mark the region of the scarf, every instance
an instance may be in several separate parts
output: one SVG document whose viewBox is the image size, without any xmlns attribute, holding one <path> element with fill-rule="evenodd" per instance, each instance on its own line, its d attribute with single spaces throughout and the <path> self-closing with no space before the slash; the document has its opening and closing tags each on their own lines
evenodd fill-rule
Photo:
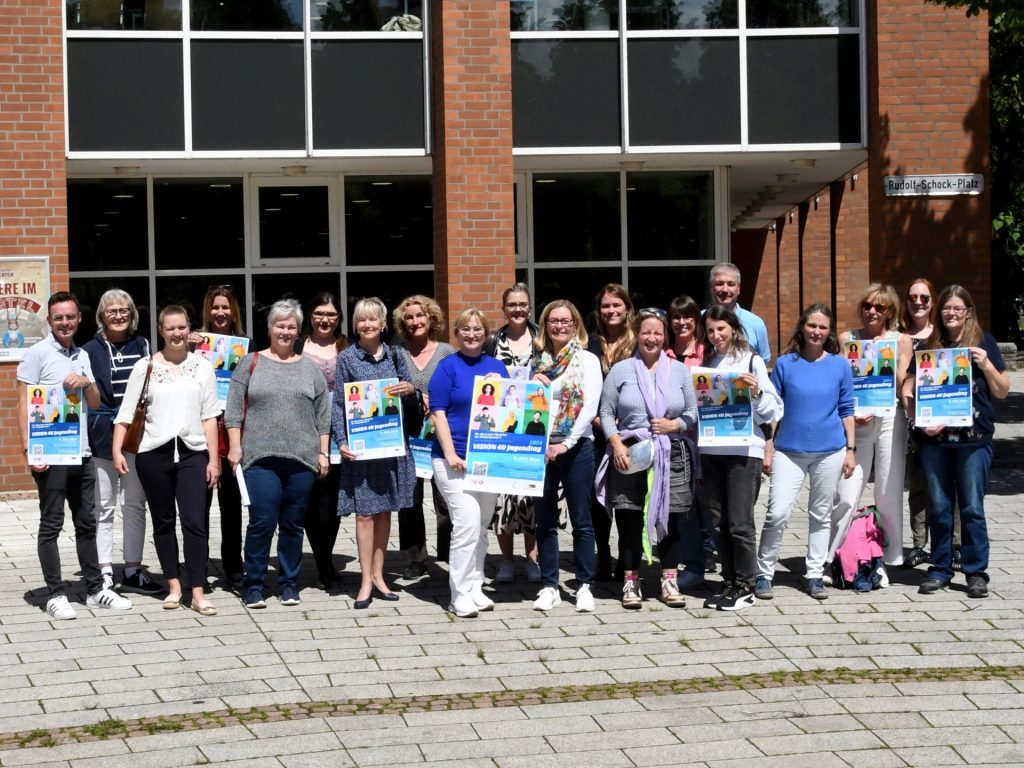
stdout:
<svg viewBox="0 0 1024 768">
<path fill-rule="evenodd" d="M 571 339 L 555 357 L 545 350 L 537 354 L 533 362 L 534 372 L 544 375 L 553 382 L 557 379 L 561 379 L 561 395 L 559 399 L 558 408 L 550 434 L 570 435 L 584 403 L 583 382 L 583 363 L 576 353 L 582 349 L 577 339 Z"/>
<path fill-rule="evenodd" d="M 648 492 L 644 507 L 645 533 L 643 544 L 646 560 L 652 562 L 651 542 L 658 542 L 668 534 L 668 528 L 671 452 L 671 444 L 669 435 L 650 435 L 654 441 L 654 460 L 648 474 Z M 648 370 L 637 349 L 633 362 L 638 385 L 649 419 L 664 417 L 667 411 L 670 373 L 670 360 L 663 350 L 656 364 L 653 383 Z"/>
</svg>

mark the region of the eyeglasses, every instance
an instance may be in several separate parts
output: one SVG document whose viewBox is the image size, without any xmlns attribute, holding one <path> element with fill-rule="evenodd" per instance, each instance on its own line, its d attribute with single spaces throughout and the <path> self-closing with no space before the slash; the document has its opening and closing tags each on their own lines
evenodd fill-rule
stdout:
<svg viewBox="0 0 1024 768">
<path fill-rule="evenodd" d="M 485 331 L 483 327 L 479 326 L 473 327 L 463 327 L 458 329 L 458 333 L 463 336 L 471 337 L 476 336 L 483 335 Z"/>
<path fill-rule="evenodd" d="M 966 306 L 945 306 L 941 308 L 941 313 L 945 315 L 961 316 L 967 313 L 968 309 Z"/>
<path fill-rule="evenodd" d="M 549 326 L 558 327 L 572 327 L 576 322 L 571 318 L 549 318 L 546 321 Z"/>
<path fill-rule="evenodd" d="M 529 302 L 510 302 L 503 305 L 508 309 L 528 309 L 530 305 Z"/>
<path fill-rule="evenodd" d="M 927 294 L 909 294 L 907 297 L 908 300 L 913 303 L 918 303 L 925 306 L 929 305 L 931 301 L 931 296 Z"/>
<path fill-rule="evenodd" d="M 339 317 L 339 313 L 335 312 L 328 312 L 314 311 L 311 315 L 314 320 L 334 320 Z"/>
<path fill-rule="evenodd" d="M 656 317 L 663 320 L 667 317 L 666 311 L 662 309 L 654 307 L 648 307 L 639 310 L 637 313 L 638 317 L 642 318 L 647 317 Z"/>
<path fill-rule="evenodd" d="M 866 301 L 861 303 L 861 309 L 866 312 L 873 309 L 880 314 L 885 314 L 889 309 L 888 305 Z"/>
<path fill-rule="evenodd" d="M 104 311 L 104 314 L 108 317 L 129 317 L 131 313 L 128 308 L 111 308 Z"/>
</svg>

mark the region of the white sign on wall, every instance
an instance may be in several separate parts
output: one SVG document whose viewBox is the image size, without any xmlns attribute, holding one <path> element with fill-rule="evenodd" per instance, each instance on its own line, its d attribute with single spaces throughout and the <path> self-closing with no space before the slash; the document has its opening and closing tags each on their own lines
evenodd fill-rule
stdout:
<svg viewBox="0 0 1024 768">
<path fill-rule="evenodd" d="M 942 196 L 979 195 L 984 189 L 984 176 L 980 174 L 939 174 L 929 175 L 885 176 L 885 196 Z"/>
</svg>

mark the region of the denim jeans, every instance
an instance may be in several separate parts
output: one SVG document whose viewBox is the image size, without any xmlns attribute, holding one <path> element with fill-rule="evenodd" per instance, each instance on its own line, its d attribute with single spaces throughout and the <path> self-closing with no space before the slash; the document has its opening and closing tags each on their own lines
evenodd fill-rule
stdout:
<svg viewBox="0 0 1024 768">
<path fill-rule="evenodd" d="M 278 534 L 278 586 L 295 586 L 301 565 L 304 531 L 304 521 L 308 500 L 316 474 L 308 467 L 292 459 L 269 457 L 254 462 L 243 473 L 250 499 L 249 518 L 244 545 L 245 571 L 244 589 L 258 588 L 263 590 L 268 567 L 271 544 L 276 530 Z"/>
<path fill-rule="evenodd" d="M 594 448 L 592 440 L 583 438 L 567 452 L 546 465 L 544 495 L 535 501 L 538 558 L 544 587 L 557 587 L 559 582 L 559 559 L 557 490 L 560 482 L 563 486 L 572 528 L 574 558 L 577 587 L 593 583 L 595 568 L 595 538 L 591 515 L 591 500 L 594 481 Z"/>
<path fill-rule="evenodd" d="M 42 472 L 32 473 L 39 495 L 40 518 L 37 543 L 38 555 L 44 579 L 51 597 L 65 593 L 58 543 L 65 517 L 65 500 L 70 508 L 75 532 L 76 548 L 79 564 L 90 595 L 102 589 L 102 579 L 98 565 L 96 543 L 95 490 L 95 476 L 90 457 L 83 457 L 82 465 L 52 466 Z"/>
<path fill-rule="evenodd" d="M 931 560 L 929 575 L 947 581 L 953 578 L 952 561 L 953 544 L 952 539 L 954 502 L 959 505 L 961 522 L 961 556 L 964 575 L 981 575 L 988 581 L 989 542 L 984 509 L 984 500 L 993 451 L 991 442 L 983 444 L 953 445 L 944 446 L 921 444 L 919 454 L 928 492 L 930 506 Z"/>
<path fill-rule="evenodd" d="M 701 458 L 703 483 L 714 524 L 718 529 L 718 550 L 722 568 L 722 576 L 725 583 L 753 584 L 758 574 L 757 563 L 756 534 L 753 509 L 759 492 L 763 462 L 760 458 L 743 455 L 725 455 L 703 454 Z"/>
</svg>

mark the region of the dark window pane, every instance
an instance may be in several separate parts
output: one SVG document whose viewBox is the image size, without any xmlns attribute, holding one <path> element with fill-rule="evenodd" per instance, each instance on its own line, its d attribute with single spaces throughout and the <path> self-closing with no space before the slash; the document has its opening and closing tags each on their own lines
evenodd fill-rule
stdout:
<svg viewBox="0 0 1024 768">
<path fill-rule="evenodd" d="M 748 42 L 749 139 L 751 143 L 842 142 L 855 144 L 861 141 L 860 108 L 859 35 L 840 35 L 825 37 L 752 38 Z"/>
<path fill-rule="evenodd" d="M 299 186 L 291 187 L 275 186 L 258 188 L 260 253 L 260 259 L 286 259 L 291 258 L 320 259 L 326 262 L 330 260 L 329 237 L 329 207 L 327 186 Z"/>
<path fill-rule="evenodd" d="M 510 0 L 511 31 L 602 31 L 617 30 L 619 26 L 619 0 Z"/>
<path fill-rule="evenodd" d="M 618 42 L 614 40 L 517 40 L 512 41 L 513 138 L 516 147 L 569 146 L 616 146 L 621 145 Z"/>
<path fill-rule="evenodd" d="M 740 142 L 740 105 L 739 40 L 702 38 L 686 40 L 629 40 L 629 81 L 630 143 L 635 146 L 655 145 L 731 144 Z"/>
<path fill-rule="evenodd" d="M 156 269 L 206 268 L 215 263 L 219 267 L 244 267 L 244 221 L 242 179 L 189 178 L 185 179 L 156 179 L 153 183 Z"/>
<path fill-rule="evenodd" d="M 253 276 L 253 337 L 261 349 L 268 343 L 267 320 L 270 309 L 274 302 L 283 299 L 294 299 L 300 302 L 304 316 L 313 297 L 323 291 L 330 291 L 343 303 L 340 297 L 340 270 L 332 270 L 312 273 L 305 272 L 296 274 L 257 274 Z M 347 314 L 343 324 L 343 332 L 347 332 Z"/>
<path fill-rule="evenodd" d="M 622 271 L 620 267 L 584 268 L 545 268 L 537 267 L 534 271 L 535 316 L 539 317 L 543 309 L 548 302 L 558 299 L 567 299 L 577 307 L 586 321 L 585 325 L 589 329 L 594 327 L 593 319 L 594 299 L 603 286 L 611 282 L 622 283 Z"/>
<path fill-rule="evenodd" d="M 738 28 L 737 0 L 631 0 L 627 5 L 627 25 L 629 30 L 729 29 Z"/>
<path fill-rule="evenodd" d="M 423 73 L 423 40 L 388 39 L 384 40 L 348 40 L 316 41 L 312 43 L 312 85 L 314 144 L 318 149 L 421 148 L 425 145 Z"/>
<path fill-rule="evenodd" d="M 709 173 L 651 172 L 627 174 L 627 231 L 628 253 L 630 260 L 666 259 L 679 260 L 713 259 L 713 181 Z"/>
<path fill-rule="evenodd" d="M 302 31 L 302 0 L 191 0 L 191 30 L 196 31 Z"/>
<path fill-rule="evenodd" d="M 770 28 L 840 26 L 859 26 L 858 4 L 856 0 L 747 0 L 747 26 L 751 28 Z"/>
<path fill-rule="evenodd" d="M 102 40 L 78 39 L 67 41 L 69 140 L 71 151 L 184 150 L 184 114 L 182 42 L 174 40 Z"/>
<path fill-rule="evenodd" d="M 414 294 L 434 295 L 434 270 L 403 270 L 388 273 L 385 280 L 379 272 L 348 272 L 348 292 L 345 311 L 346 321 L 345 331 L 351 338 L 355 338 L 351 325 L 351 311 L 357 301 L 363 298 L 374 296 L 382 300 L 390 313 L 404 298 Z"/>
<path fill-rule="evenodd" d="M 305 144 L 303 45 L 301 41 L 240 40 L 227 41 L 196 40 L 191 43 L 193 144 L 195 150 L 218 150 L 303 149 Z"/>
<path fill-rule="evenodd" d="M 92 338 L 98 329 L 95 319 L 96 309 L 100 297 L 108 290 L 115 288 L 127 291 L 131 295 L 139 314 L 138 334 L 149 338 L 151 312 L 148 289 L 148 278 L 144 276 L 134 277 L 71 278 L 70 289 L 78 297 L 82 313 L 82 321 L 74 339 L 79 346 Z"/>
<path fill-rule="evenodd" d="M 595 261 L 617 260 L 621 258 L 619 173 L 545 174 L 535 174 L 533 181 L 534 252 L 536 262 Z"/>
<path fill-rule="evenodd" d="M 67 30 L 182 30 L 181 6 L 180 0 L 66 0 Z"/>
<path fill-rule="evenodd" d="M 210 286 L 231 285 L 239 303 L 242 313 L 241 322 L 243 330 L 249 310 L 245 292 L 245 277 L 240 274 L 230 274 L 208 275 L 190 275 L 156 276 L 156 308 L 157 314 L 164 307 L 174 304 L 181 305 L 188 313 L 192 327 L 197 329 L 202 327 L 202 313 L 205 294 Z"/>
<path fill-rule="evenodd" d="M 688 267 L 678 266 L 654 267 L 629 267 L 628 272 L 628 289 L 636 307 L 656 307 L 667 309 L 672 300 L 680 295 L 685 294 L 696 300 L 703 307 L 708 302 L 707 283 L 710 265 Z"/>
<path fill-rule="evenodd" d="M 422 0 L 327 0 L 310 0 L 310 10 L 311 26 L 313 31 L 378 31 L 389 25 L 387 31 L 417 31 L 417 23 L 422 23 Z M 411 16 L 416 18 L 400 18 L 404 16 Z"/>
<path fill-rule="evenodd" d="M 121 269 L 136 270 L 148 268 L 148 248 L 146 182 L 140 179 L 122 180 L 71 179 L 68 184 L 69 267 L 71 272 Z"/>
<path fill-rule="evenodd" d="M 431 177 L 395 176 L 391 177 L 345 177 L 345 224 L 346 264 L 354 266 L 412 264 L 433 264 L 432 190 Z"/>
</svg>

